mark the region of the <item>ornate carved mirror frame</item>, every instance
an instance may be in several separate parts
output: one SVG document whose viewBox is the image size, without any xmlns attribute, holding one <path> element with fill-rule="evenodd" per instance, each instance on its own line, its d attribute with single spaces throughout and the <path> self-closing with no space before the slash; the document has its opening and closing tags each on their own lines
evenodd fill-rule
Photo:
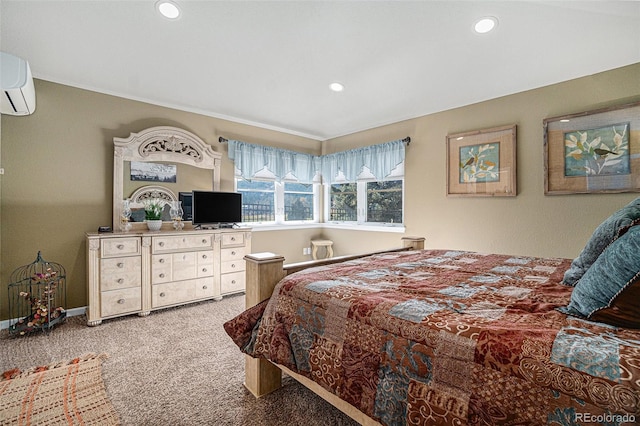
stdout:
<svg viewBox="0 0 640 426">
<path fill-rule="evenodd" d="M 114 231 L 118 230 L 123 206 L 123 200 L 135 196 L 134 202 L 138 202 L 155 194 L 161 194 L 160 198 L 177 200 L 176 195 L 171 190 L 160 185 L 152 185 L 138 189 L 135 193 L 124 197 L 124 167 L 125 161 L 162 162 L 180 163 L 204 169 L 212 169 L 212 190 L 219 191 L 220 181 L 221 154 L 214 151 L 211 146 L 194 134 L 178 128 L 166 126 L 159 126 L 146 129 L 138 133 L 131 133 L 128 138 L 114 138 L 113 206 L 113 227 Z M 145 223 L 132 223 L 132 230 L 146 229 Z"/>
</svg>

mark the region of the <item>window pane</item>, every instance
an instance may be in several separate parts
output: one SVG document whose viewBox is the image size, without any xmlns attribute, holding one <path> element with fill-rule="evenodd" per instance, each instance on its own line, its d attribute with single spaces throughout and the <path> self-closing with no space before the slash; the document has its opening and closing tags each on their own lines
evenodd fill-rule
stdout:
<svg viewBox="0 0 640 426">
<path fill-rule="evenodd" d="M 242 222 L 270 222 L 275 220 L 275 205 L 274 201 L 275 193 L 275 183 L 266 181 L 249 181 L 242 179 L 237 179 L 237 190 L 242 193 Z"/>
<path fill-rule="evenodd" d="M 313 204 L 314 200 L 313 191 L 313 184 L 309 184 L 290 182 L 284 182 L 284 221 L 313 220 Z"/>
<path fill-rule="evenodd" d="M 356 190 L 358 186 L 354 183 L 348 183 L 346 184 L 335 184 L 331 185 L 330 195 L 331 199 L 329 219 L 331 221 L 357 221 L 357 195 Z"/>
<path fill-rule="evenodd" d="M 285 209 L 285 221 L 298 220 L 313 220 L 313 194 L 285 193 L 284 197 Z"/>
<path fill-rule="evenodd" d="M 367 222 L 396 223 L 402 223 L 402 188 L 403 180 L 395 180 L 391 181 L 367 182 Z"/>
<path fill-rule="evenodd" d="M 285 182 L 284 185 L 284 190 L 287 192 L 301 192 L 313 194 L 313 184 L 295 183 L 289 182 Z"/>
<path fill-rule="evenodd" d="M 250 181 L 243 179 L 237 179 L 237 188 L 239 192 L 244 189 L 253 190 L 264 190 L 273 192 L 276 184 L 272 181 L 260 181 L 254 180 Z"/>
</svg>

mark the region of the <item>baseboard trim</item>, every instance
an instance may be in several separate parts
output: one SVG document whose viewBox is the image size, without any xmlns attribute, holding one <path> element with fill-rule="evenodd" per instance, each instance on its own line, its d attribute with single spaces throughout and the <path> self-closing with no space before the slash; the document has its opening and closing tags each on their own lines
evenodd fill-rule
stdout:
<svg viewBox="0 0 640 426">
<path fill-rule="evenodd" d="M 68 317 L 78 316 L 83 315 L 86 313 L 86 306 L 82 307 L 74 308 L 66 310 L 67 316 Z M 0 321 L 0 330 L 7 329 L 8 329 L 11 324 L 15 324 L 16 323 L 18 319 L 15 319 L 11 320 L 4 320 Z"/>
</svg>

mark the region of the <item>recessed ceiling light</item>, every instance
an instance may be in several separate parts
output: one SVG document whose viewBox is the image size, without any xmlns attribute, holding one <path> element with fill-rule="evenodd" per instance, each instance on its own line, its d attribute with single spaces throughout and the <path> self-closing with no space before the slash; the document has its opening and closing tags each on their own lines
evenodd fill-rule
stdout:
<svg viewBox="0 0 640 426">
<path fill-rule="evenodd" d="M 180 10 L 178 6 L 175 2 L 166 0 L 161 0 L 156 3 L 156 7 L 159 12 L 165 17 L 169 19 L 177 19 L 180 15 Z"/>
<path fill-rule="evenodd" d="M 497 25 L 498 21 L 495 17 L 485 17 L 476 22 L 474 28 L 476 32 L 482 34 L 487 33 L 494 29 Z"/>
<path fill-rule="evenodd" d="M 334 82 L 329 85 L 330 89 L 335 92 L 340 92 L 344 90 L 344 88 L 345 88 L 343 84 L 338 82 Z"/>
</svg>

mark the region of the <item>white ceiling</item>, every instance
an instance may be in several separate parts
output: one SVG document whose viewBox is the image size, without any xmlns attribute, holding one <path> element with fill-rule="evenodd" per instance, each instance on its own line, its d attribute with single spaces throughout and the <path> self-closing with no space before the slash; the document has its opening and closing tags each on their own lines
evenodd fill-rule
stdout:
<svg viewBox="0 0 640 426">
<path fill-rule="evenodd" d="M 156 13 L 154 0 L 128 1 L 34 1 L 0 0 L 1 24 L 0 49 L 28 60 L 36 78 L 268 128 L 322 140 L 640 62 L 640 2 L 634 1 L 255 1 L 210 1 L 176 0 L 183 12 L 178 20 L 170 21 Z M 500 23 L 494 32 L 480 36 L 472 30 L 475 19 L 489 15 L 497 17 Z M 337 80 L 347 87 L 342 93 L 330 92 L 328 85 Z"/>
</svg>

